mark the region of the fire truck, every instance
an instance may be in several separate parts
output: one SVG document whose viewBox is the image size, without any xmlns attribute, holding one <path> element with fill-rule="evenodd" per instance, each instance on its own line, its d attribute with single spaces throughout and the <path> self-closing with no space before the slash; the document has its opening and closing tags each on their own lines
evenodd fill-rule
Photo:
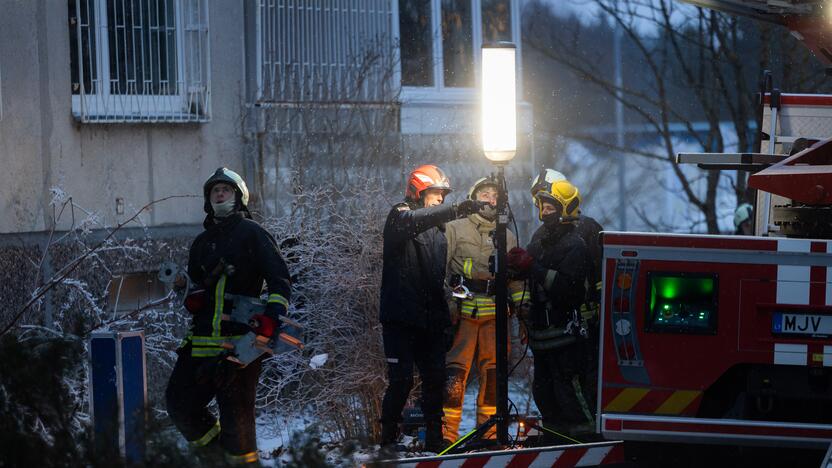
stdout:
<svg viewBox="0 0 832 468">
<path fill-rule="evenodd" d="M 755 214 L 755 236 L 690 235 L 607 232 L 603 234 L 604 260 L 597 431 L 610 440 L 827 448 L 832 440 L 832 240 L 832 170 L 832 95 L 781 94 L 770 86 L 761 94 L 763 143 L 758 153 L 726 154 L 679 154 L 676 160 L 706 169 L 750 170 L 749 185 L 758 190 Z M 806 20 L 817 2 L 696 1 L 692 3 L 785 24 L 829 65 L 831 57 L 816 21 Z"/>
<path fill-rule="evenodd" d="M 767 236 L 719 236 L 608 232 L 603 235 L 604 257 L 598 430 L 608 439 L 824 447 L 832 441 L 832 241 L 827 240 L 832 232 L 832 140 L 805 134 L 805 129 L 817 130 L 832 123 L 832 96 L 780 95 L 768 93 L 764 102 L 768 105 L 764 124 L 779 118 L 772 126 L 793 133 L 777 142 L 778 134 L 771 132 L 768 142 L 783 148 L 808 139 L 810 147 L 791 156 L 783 149 L 767 154 L 711 155 L 678 155 L 681 162 L 695 162 L 707 168 L 731 158 L 738 164 L 769 166 L 750 176 L 749 185 L 758 189 L 757 229 Z M 821 130 L 832 136 L 832 127 Z"/>
</svg>

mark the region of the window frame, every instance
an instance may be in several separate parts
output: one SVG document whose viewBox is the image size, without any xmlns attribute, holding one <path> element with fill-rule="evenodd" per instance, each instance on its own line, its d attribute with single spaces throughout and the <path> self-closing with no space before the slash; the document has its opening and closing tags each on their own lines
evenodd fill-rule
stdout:
<svg viewBox="0 0 832 468">
<path fill-rule="evenodd" d="M 401 69 L 400 21 L 398 8 L 399 0 L 393 0 L 393 34 L 398 45 L 395 78 L 401 89 L 401 101 L 472 102 L 478 99 L 477 90 L 480 86 L 481 79 L 480 75 L 482 39 L 482 5 L 481 0 L 470 0 L 473 43 L 473 47 L 474 87 L 445 87 L 444 82 L 444 62 L 441 24 L 442 0 L 431 0 L 431 23 L 433 34 L 432 48 L 433 68 L 433 86 L 402 86 Z M 519 0 L 509 0 L 511 20 L 511 33 L 512 41 L 517 48 L 517 55 L 516 70 L 517 76 L 521 76 L 522 67 L 521 56 L 519 5 Z M 517 80 L 517 88 L 518 97 L 522 95 L 522 80 Z"/>
<path fill-rule="evenodd" d="M 69 46 L 78 49 L 79 92 L 71 94 L 71 108 L 73 116 L 83 122 L 123 122 L 127 123 L 148 122 L 202 122 L 210 120 L 210 105 L 203 109 L 204 114 L 194 115 L 187 109 L 190 85 L 185 62 L 187 53 L 185 32 L 186 23 L 183 0 L 172 1 L 174 12 L 176 64 L 175 94 L 123 94 L 111 92 L 112 79 L 110 73 L 110 39 L 108 31 L 108 16 L 107 11 L 110 0 L 76 0 L 74 13 L 79 20 L 76 32 L 77 42 Z M 80 21 L 81 1 L 87 1 L 88 7 L 94 12 L 95 24 L 90 35 L 96 51 L 94 61 L 98 82 L 97 93 L 85 89 L 84 65 L 80 62 L 82 55 Z M 203 53 L 210 54 L 210 41 Z M 206 89 L 206 99 L 210 99 L 210 89 Z M 205 86 L 210 86 L 210 71 Z M 204 28 L 208 30 L 206 16 Z M 206 6 L 205 15 L 209 14 Z M 206 63 L 210 64 L 210 57 Z"/>
</svg>

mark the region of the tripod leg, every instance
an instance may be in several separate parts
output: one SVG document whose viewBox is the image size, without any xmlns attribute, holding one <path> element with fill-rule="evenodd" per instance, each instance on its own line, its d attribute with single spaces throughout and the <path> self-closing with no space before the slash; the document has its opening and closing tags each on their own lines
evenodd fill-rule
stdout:
<svg viewBox="0 0 832 468">
<path fill-rule="evenodd" d="M 560 438 L 575 444 L 580 444 L 583 443 L 579 441 L 566 435 L 549 428 L 547 428 L 541 424 L 540 425 L 536 424 L 531 424 L 530 427 L 536 429 L 542 433 L 549 434 Z"/>
<path fill-rule="evenodd" d="M 475 441 L 481 439 L 482 435 L 486 434 L 491 427 L 498 423 L 498 417 L 491 417 L 484 423 L 466 434 L 457 440 L 442 452 L 438 454 L 441 455 L 459 453 L 470 444 Z"/>
</svg>

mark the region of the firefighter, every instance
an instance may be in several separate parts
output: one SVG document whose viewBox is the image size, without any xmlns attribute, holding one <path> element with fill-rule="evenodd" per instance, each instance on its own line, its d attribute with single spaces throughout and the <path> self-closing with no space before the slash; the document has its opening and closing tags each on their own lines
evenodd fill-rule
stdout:
<svg viewBox="0 0 832 468">
<path fill-rule="evenodd" d="M 443 433 L 447 445 L 457 439 L 467 381 L 472 365 L 476 366 L 479 388 L 477 400 L 477 425 L 481 425 L 496 412 L 496 404 L 495 293 L 494 276 L 489 267 L 489 261 L 495 251 L 492 235 L 496 227 L 496 205 L 499 188 L 497 178 L 485 177 L 475 182 L 468 194 L 468 199 L 487 203 L 480 211 L 446 224 L 446 233 L 448 245 L 448 268 L 449 282 L 452 286 L 461 282 L 474 296 L 469 299 L 452 299 L 449 303 L 453 326 L 455 330 L 453 344 L 446 357 L 447 371 Z M 518 304 L 523 300 L 524 290 L 522 281 L 512 281 L 509 285 L 512 300 Z M 516 247 L 517 243 L 514 233 L 507 231 L 507 247 Z M 486 437 L 495 437 L 492 429 Z"/>
<path fill-rule="evenodd" d="M 581 200 L 578 189 L 567 180 L 557 180 L 535 193 L 535 200 L 542 226 L 535 232 L 527 250 L 532 260 L 529 275 L 531 307 L 526 318 L 529 344 L 534 356 L 534 373 L 533 396 L 542 415 L 544 427 L 557 432 L 573 432 L 576 426 L 590 422 L 592 417 L 587 404 L 585 369 L 588 330 L 579 310 L 585 300 L 586 282 L 590 268 L 588 248 L 576 229 Z"/>
<path fill-rule="evenodd" d="M 752 205 L 748 203 L 743 203 L 735 209 L 734 217 L 735 235 L 753 235 L 753 227 L 752 223 L 753 209 Z"/>
<path fill-rule="evenodd" d="M 579 215 L 574 222 L 576 232 L 585 242 L 588 252 L 590 267 L 585 283 L 586 295 L 580 310 L 582 317 L 585 322 L 589 336 L 586 348 L 584 374 L 586 378 L 586 387 L 583 392 L 590 413 L 594 415 L 596 409 L 597 395 L 597 373 L 599 358 L 599 343 L 600 339 L 599 322 L 600 301 L 602 284 L 602 276 L 603 252 L 600 240 L 600 234 L 604 227 L 593 218 L 582 213 L 579 208 Z M 550 169 L 544 169 L 533 182 L 530 190 L 533 200 L 540 190 L 549 191 L 553 182 L 567 180 L 563 173 Z"/>
<path fill-rule="evenodd" d="M 380 302 L 380 321 L 382 325 L 383 345 L 388 368 L 388 385 L 382 401 L 381 440 L 383 446 L 394 446 L 399 437 L 399 424 L 402 419 L 402 411 L 413 385 L 413 364 L 419 371 L 422 385 L 421 404 L 426 426 L 425 450 L 438 452 L 444 449 L 442 435 L 442 397 L 445 379 L 445 355 L 450 342 L 449 336 L 450 320 L 445 287 L 447 244 L 442 229 L 445 223 L 454 219 L 476 213 L 483 204 L 472 200 L 466 200 L 458 204 L 443 204 L 445 197 L 451 190 L 449 180 L 437 166 L 423 165 L 410 172 L 405 194 L 405 201 L 394 206 L 388 214 L 383 233 L 383 263 Z"/>
<path fill-rule="evenodd" d="M 247 206 L 249 195 L 246 185 L 238 174 L 224 167 L 218 169 L 204 184 L 205 231 L 197 236 L 189 252 L 188 273 L 194 287 L 204 289 L 206 299 L 200 304 L 198 293 L 190 295 L 186 305 L 193 314 L 192 326 L 178 351 L 178 358 L 165 391 L 168 412 L 176 426 L 193 447 L 212 447 L 205 452 L 223 451 L 227 462 L 234 465 L 258 462 L 255 428 L 255 392 L 261 370 L 261 358 L 242 368 L 226 358 L 230 352 L 229 340 L 253 330 L 249 325 L 222 319 L 231 313 L 232 302 L 225 298 L 226 294 L 260 297 L 265 281 L 268 297 L 264 313 L 254 316 L 257 326 L 254 330 L 260 341 L 278 333 L 280 326 L 279 314 L 285 314 L 290 296 L 289 273 L 274 238 L 251 218 Z M 206 408 L 215 398 L 219 412 L 219 420 Z"/>
</svg>

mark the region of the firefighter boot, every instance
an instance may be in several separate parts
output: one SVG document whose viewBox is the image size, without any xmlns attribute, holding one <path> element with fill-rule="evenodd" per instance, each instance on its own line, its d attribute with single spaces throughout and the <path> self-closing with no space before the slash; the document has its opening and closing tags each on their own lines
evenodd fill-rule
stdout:
<svg viewBox="0 0 832 468">
<path fill-rule="evenodd" d="M 439 422 L 426 423 L 425 444 L 425 450 L 429 452 L 440 453 L 446 449 L 449 445 L 445 439 L 443 439 L 442 428 L 442 423 Z"/>
</svg>

